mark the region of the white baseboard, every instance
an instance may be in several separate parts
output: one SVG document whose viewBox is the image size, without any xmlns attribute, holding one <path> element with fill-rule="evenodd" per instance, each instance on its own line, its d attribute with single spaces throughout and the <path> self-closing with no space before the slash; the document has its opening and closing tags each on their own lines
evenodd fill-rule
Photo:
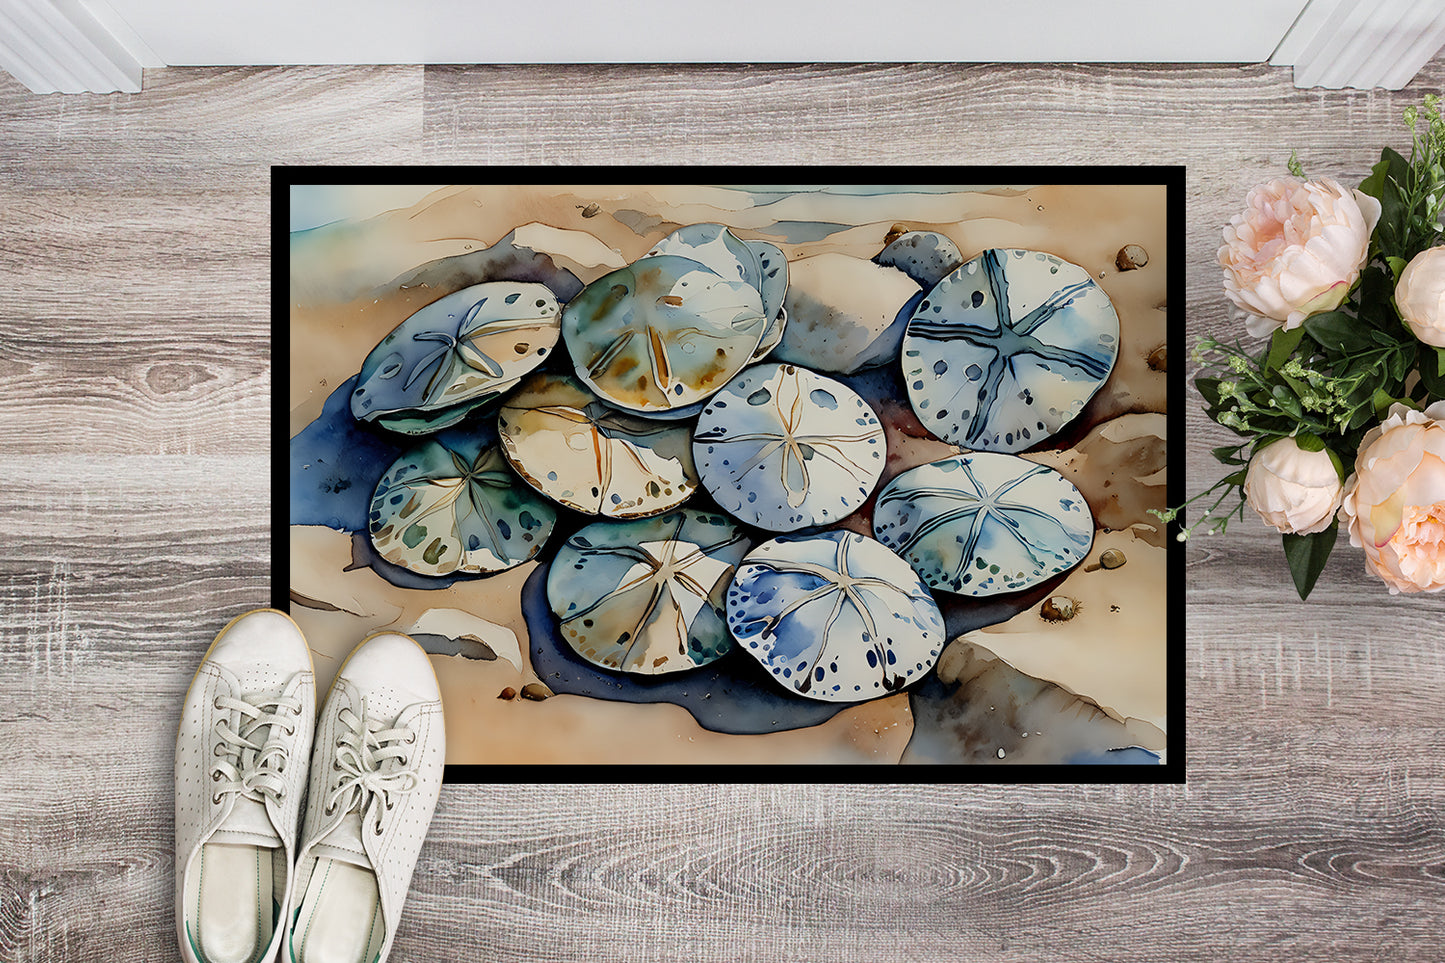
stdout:
<svg viewBox="0 0 1445 963">
<path fill-rule="evenodd" d="M 0 65 L 35 93 L 138 92 L 141 88 L 143 66 L 160 66 L 154 54 L 114 13 L 103 0 L 0 0 Z"/>
<path fill-rule="evenodd" d="M 1445 44 L 1445 4 L 1437 0 L 1310 0 L 1269 60 L 1275 66 L 1293 66 L 1295 87 L 1402 89 Z"/>
</svg>

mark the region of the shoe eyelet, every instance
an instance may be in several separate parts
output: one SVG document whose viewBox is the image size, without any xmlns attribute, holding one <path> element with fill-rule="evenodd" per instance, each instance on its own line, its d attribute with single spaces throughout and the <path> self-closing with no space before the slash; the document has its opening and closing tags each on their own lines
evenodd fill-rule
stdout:
<svg viewBox="0 0 1445 963">
<path fill-rule="evenodd" d="M 416 734 L 412 732 L 403 740 L 405 744 L 410 745 L 415 744 L 416 740 Z"/>
<path fill-rule="evenodd" d="M 220 794 L 213 794 L 211 798 L 213 804 L 220 804 L 222 800 Z"/>
<path fill-rule="evenodd" d="M 219 782 L 222 774 L 218 771 L 212 771 L 212 782 Z"/>
<path fill-rule="evenodd" d="M 373 831 L 375 836 L 381 836 L 383 833 L 383 829 L 379 821 Z"/>
<path fill-rule="evenodd" d="M 329 816 L 333 814 L 335 810 L 335 805 L 331 804 L 326 806 L 324 810 L 324 814 Z"/>
</svg>

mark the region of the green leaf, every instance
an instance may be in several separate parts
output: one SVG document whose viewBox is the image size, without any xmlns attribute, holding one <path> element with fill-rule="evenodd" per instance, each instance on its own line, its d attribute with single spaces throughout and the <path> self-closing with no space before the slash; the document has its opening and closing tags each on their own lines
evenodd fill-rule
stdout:
<svg viewBox="0 0 1445 963">
<path fill-rule="evenodd" d="M 1288 171 L 1293 175 L 1297 177 L 1303 178 L 1307 177 L 1304 169 L 1298 158 L 1297 149 L 1292 151 L 1287 166 Z"/>
<path fill-rule="evenodd" d="M 1346 481 L 1348 477 L 1343 463 L 1339 455 L 1332 449 L 1326 449 L 1326 450 L 1341 482 Z"/>
<path fill-rule="evenodd" d="M 1229 475 L 1220 480 L 1220 484 L 1232 486 L 1242 486 L 1246 480 L 1247 470 L 1240 470 Z"/>
<path fill-rule="evenodd" d="M 1324 531 L 1308 535 L 1293 535 L 1287 534 L 1282 536 L 1284 552 L 1297 590 L 1302 601 L 1307 599 L 1324 567 L 1337 540 L 1339 525 L 1337 519 Z"/>
<path fill-rule="evenodd" d="M 1360 191 L 1379 200 L 1388 175 L 1389 163 L 1387 159 L 1383 159 L 1372 167 L 1372 172 L 1359 186 Z"/>
<path fill-rule="evenodd" d="M 1212 449 L 1213 456 L 1222 464 L 1235 466 L 1247 464 L 1247 460 L 1239 456 L 1242 445 L 1235 444 L 1220 446 Z"/>
<path fill-rule="evenodd" d="M 1296 434 L 1295 439 L 1296 443 L 1303 451 L 1310 452 L 1318 452 L 1325 449 L 1325 443 L 1315 434 L 1305 431 L 1301 431 Z"/>
<path fill-rule="evenodd" d="M 1299 327 L 1288 330 L 1282 328 L 1275 331 L 1271 339 L 1270 345 L 1264 368 L 1266 374 L 1272 373 L 1287 361 L 1299 345 L 1305 333 L 1304 327 Z"/>
<path fill-rule="evenodd" d="M 1392 273 L 1395 282 L 1397 283 L 1401 274 L 1408 263 L 1404 258 L 1391 256 L 1386 258 L 1387 263 Z"/>
<path fill-rule="evenodd" d="M 1275 385 L 1272 389 L 1272 396 L 1274 403 L 1279 409 L 1296 418 L 1303 418 L 1303 410 L 1299 398 L 1284 385 Z"/>
<path fill-rule="evenodd" d="M 1376 419 L 1383 420 L 1386 416 L 1389 409 L 1395 400 L 1390 394 L 1381 389 L 1376 389 L 1373 394 L 1372 399 L 1372 405 Z"/>
<path fill-rule="evenodd" d="M 1215 378 L 1196 378 L 1195 383 L 1196 387 L 1210 407 L 1217 407 L 1221 400 L 1219 390 L 1221 379 Z"/>
<path fill-rule="evenodd" d="M 1361 325 L 1358 319 L 1339 311 L 1332 311 L 1310 316 L 1304 323 L 1304 328 L 1311 338 L 1325 348 L 1336 352 L 1348 354 L 1365 351 L 1375 346 L 1366 327 Z"/>
</svg>

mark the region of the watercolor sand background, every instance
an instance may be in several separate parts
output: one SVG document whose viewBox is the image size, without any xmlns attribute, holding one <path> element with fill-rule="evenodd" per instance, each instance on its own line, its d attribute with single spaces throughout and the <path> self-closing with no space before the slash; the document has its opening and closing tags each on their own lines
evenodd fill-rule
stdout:
<svg viewBox="0 0 1445 963">
<path fill-rule="evenodd" d="M 1096 186 L 841 188 L 526 186 L 388 187 L 293 187 L 291 196 L 289 425 L 292 442 L 291 610 L 310 640 L 323 687 L 356 640 L 380 628 L 408 631 L 431 650 L 447 709 L 449 763 L 1154 763 L 1163 758 L 1167 720 L 1165 619 L 1167 555 L 1161 526 L 1147 509 L 1165 507 L 1166 298 L 1165 189 L 1161 186 Z M 1109 379 L 1073 424 L 1025 457 L 1061 470 L 1088 499 L 1100 531 L 1084 564 L 1034 590 L 983 604 L 940 595 L 952 641 L 925 682 L 902 693 L 852 706 L 791 697 L 739 652 L 710 667 L 650 681 L 608 673 L 580 661 L 556 636 L 544 595 L 546 558 L 488 578 L 425 582 L 375 562 L 367 549 L 363 519 L 372 486 L 405 441 L 354 425 L 347 410 L 348 384 L 375 343 L 419 307 L 482 276 L 588 282 L 635 259 L 677 226 L 721 222 L 741 236 L 772 241 L 793 261 L 826 252 L 871 259 L 896 229 L 941 231 L 968 259 L 989 246 L 1045 250 L 1088 269 L 1114 302 L 1121 321 L 1120 357 Z M 894 366 L 842 379 L 872 404 L 887 430 L 888 462 L 879 486 L 906 469 L 961 450 L 928 435 L 913 416 Z M 1052 624 L 1038 616 L 1041 601 L 1062 594 L 1078 602 L 1074 619 Z M 1149 262 L 1138 270 L 1118 271 L 1115 254 L 1129 243 L 1145 248 Z M 838 290 L 828 306 L 842 315 L 868 292 Z M 1126 554 L 1124 568 L 1102 569 L 1097 557 L 1111 548 Z M 840 526 L 868 533 L 870 503 Z"/>
</svg>

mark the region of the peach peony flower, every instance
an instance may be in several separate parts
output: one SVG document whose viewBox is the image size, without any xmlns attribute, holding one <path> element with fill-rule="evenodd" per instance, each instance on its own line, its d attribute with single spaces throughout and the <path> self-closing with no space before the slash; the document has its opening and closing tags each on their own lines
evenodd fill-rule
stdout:
<svg viewBox="0 0 1445 963">
<path fill-rule="evenodd" d="M 1327 450 L 1312 452 L 1303 450 L 1292 436 L 1273 442 L 1256 452 L 1250 461 L 1243 487 L 1246 501 L 1266 522 L 1285 534 L 1309 534 L 1322 531 L 1330 525 L 1342 501 L 1343 487 L 1335 464 Z"/>
<path fill-rule="evenodd" d="M 1445 401 L 1439 401 L 1422 413 L 1396 403 L 1383 423 L 1366 434 L 1356 459 L 1355 471 L 1346 486 L 1342 510 L 1348 522 L 1351 544 L 1364 549 L 1367 569 L 1385 582 L 1391 594 L 1440 591 L 1445 588 Z"/>
<path fill-rule="evenodd" d="M 1228 297 L 1251 316 L 1245 321 L 1251 336 L 1263 337 L 1280 328 L 1298 328 L 1309 315 L 1339 307 L 1367 260 L 1370 238 L 1382 210 L 1379 201 L 1357 190 L 1349 191 L 1330 178 L 1304 182 L 1281 177 L 1253 189 L 1247 196 L 1247 211 L 1235 216 L 1223 232 L 1224 242 L 1217 255 L 1225 272 L 1224 285 Z"/>
<path fill-rule="evenodd" d="M 1400 315 L 1421 342 L 1439 348 L 1445 348 L 1445 247 L 1434 247 L 1417 254 L 1409 263 L 1401 274 L 1395 290 L 1395 299 Z"/>
</svg>

